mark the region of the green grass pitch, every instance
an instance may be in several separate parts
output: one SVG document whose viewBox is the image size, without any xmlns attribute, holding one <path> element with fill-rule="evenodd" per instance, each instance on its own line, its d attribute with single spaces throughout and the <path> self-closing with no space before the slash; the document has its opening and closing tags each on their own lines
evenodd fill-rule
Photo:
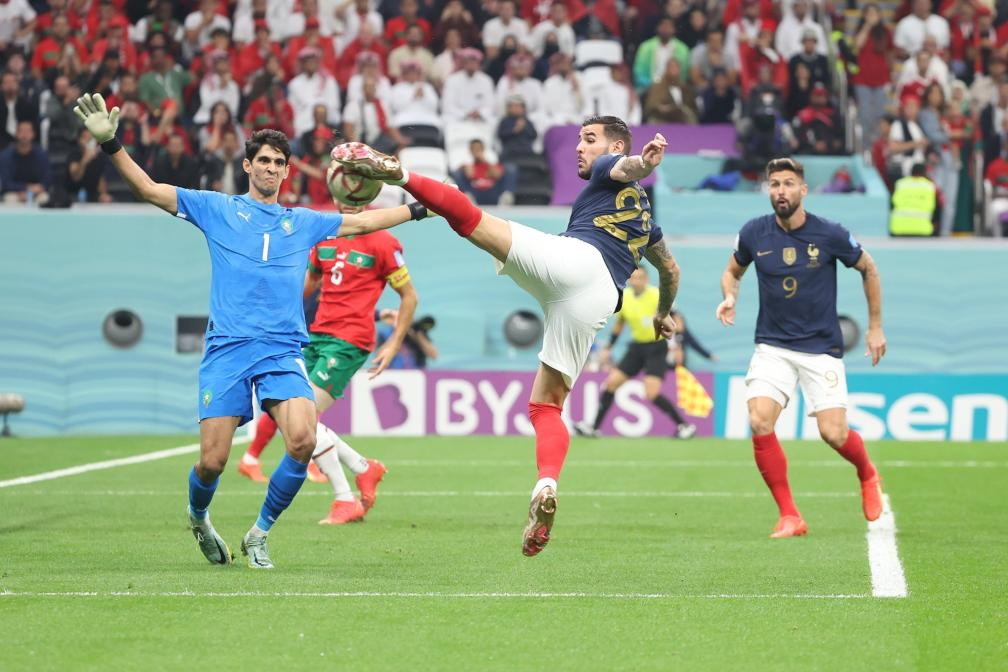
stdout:
<svg viewBox="0 0 1008 672">
<path fill-rule="evenodd" d="M 269 537 L 275 572 L 212 566 L 203 559 L 185 525 L 186 481 L 191 454 L 0 489 L 0 670 L 440 670 L 1005 670 L 1008 659 L 1008 444 L 878 443 L 868 446 L 880 468 L 896 519 L 898 549 L 910 594 L 904 599 L 873 598 L 866 535 L 853 469 L 821 443 L 786 441 L 793 491 L 811 532 L 807 538 L 770 541 L 776 511 L 754 465 L 748 441 L 574 440 L 564 473 L 553 540 L 540 557 L 523 558 L 519 543 L 535 469 L 531 438 L 431 438 L 417 439 L 368 438 L 353 442 L 360 451 L 383 460 L 390 470 L 366 523 L 333 528 L 316 524 L 329 507 L 329 486 L 307 483 Z M 0 441 L 0 480 L 193 443 L 194 436 L 16 439 Z M 214 524 L 236 552 L 241 536 L 255 520 L 265 489 L 232 471 L 243 447 L 237 446 L 211 509 Z M 267 468 L 280 458 L 280 444 L 275 440 L 263 456 Z"/>
</svg>

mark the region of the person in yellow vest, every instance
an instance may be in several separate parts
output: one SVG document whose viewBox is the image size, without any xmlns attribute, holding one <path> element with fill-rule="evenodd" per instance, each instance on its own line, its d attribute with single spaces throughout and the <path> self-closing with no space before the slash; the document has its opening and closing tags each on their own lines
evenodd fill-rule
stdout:
<svg viewBox="0 0 1008 672">
<path fill-rule="evenodd" d="M 594 423 L 578 422 L 573 427 L 580 436 L 599 437 L 599 428 L 614 400 L 615 391 L 626 382 L 643 370 L 645 374 L 644 383 L 646 398 L 676 423 L 678 438 L 691 438 L 696 433 L 696 427 L 686 421 L 673 403 L 661 393 L 661 387 L 668 368 L 668 343 L 664 337 L 656 338 L 653 323 L 659 300 L 659 288 L 650 285 L 647 271 L 639 267 L 629 276 L 627 288 L 623 290 L 622 305 L 611 333 L 608 349 L 612 349 L 625 326 L 629 328 L 632 339 L 626 353 L 607 378 Z"/>
<path fill-rule="evenodd" d="M 900 179 L 895 183 L 892 199 L 893 208 L 890 214 L 889 231 L 891 236 L 932 236 L 934 231 L 934 216 L 937 203 L 937 190 L 935 184 L 927 177 L 925 163 L 913 164 L 911 175 Z"/>
</svg>

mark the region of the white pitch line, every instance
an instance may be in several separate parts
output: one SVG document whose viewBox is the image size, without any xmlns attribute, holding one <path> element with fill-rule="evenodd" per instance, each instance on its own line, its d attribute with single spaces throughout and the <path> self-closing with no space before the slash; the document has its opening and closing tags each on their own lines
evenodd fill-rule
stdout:
<svg viewBox="0 0 1008 672">
<path fill-rule="evenodd" d="M 5 488 L 61 478 L 89 472 L 142 463 L 196 452 L 200 449 L 198 443 L 123 458 L 119 458 L 100 462 L 89 463 L 52 471 L 0 481 L 0 488 Z"/>
<path fill-rule="evenodd" d="M 175 598 L 285 598 L 308 599 L 359 598 L 437 599 L 583 599 L 626 600 L 675 600 L 682 599 L 757 600 L 790 599 L 799 600 L 843 600 L 864 599 L 870 596 L 863 594 L 749 594 L 718 593 L 704 594 L 644 593 L 542 592 L 425 592 L 393 591 L 299 592 L 271 592 L 249 591 L 223 592 L 163 591 L 148 592 L 138 591 L 43 591 L 39 592 L 0 590 L 0 598 L 143 598 L 152 597 Z"/>
<path fill-rule="evenodd" d="M 0 489 L 66 477 L 94 471 L 148 462 L 196 452 L 200 449 L 198 443 L 184 446 L 100 462 L 89 463 L 52 471 L 0 481 Z M 676 468 L 693 467 L 719 468 L 726 467 L 753 468 L 753 462 L 745 460 L 580 460 L 571 462 L 571 466 L 584 467 L 652 467 Z M 529 461 L 507 460 L 394 460 L 386 462 L 391 466 L 420 466 L 435 467 L 452 466 L 497 467 L 505 466 L 528 467 Z M 878 465 L 886 467 L 959 468 L 1008 468 L 1008 462 L 986 461 L 880 461 Z M 848 468 L 848 462 L 841 460 L 806 461 L 796 460 L 788 463 L 792 466 Z M 234 446 L 247 442 L 248 438 L 234 440 Z"/>
<path fill-rule="evenodd" d="M 0 481 L 0 489 L 66 477 L 89 472 L 142 463 L 198 452 L 201 445 L 196 443 L 173 448 L 155 451 L 138 455 L 99 462 L 89 463 L 52 471 Z M 251 440 L 246 437 L 234 439 L 234 445 L 240 445 Z"/>
<path fill-rule="evenodd" d="M 562 497 L 620 498 L 635 497 L 668 498 L 701 498 L 705 497 L 726 498 L 764 498 L 768 495 L 764 492 L 694 491 L 564 491 Z M 178 491 L 135 490 L 56 491 L 32 490 L 17 492 L 17 496 L 68 496 L 79 497 L 94 496 L 103 497 L 107 496 L 130 497 L 149 496 L 178 497 Z M 528 491 L 398 491 L 382 490 L 382 497 L 528 497 Z M 859 496 L 853 492 L 798 492 L 793 495 L 802 498 L 849 498 Z M 263 497 L 263 490 L 229 490 L 228 496 L 246 496 Z M 332 497 L 332 492 L 320 490 L 300 490 L 298 497 L 313 496 Z"/>
<path fill-rule="evenodd" d="M 883 494 L 883 512 L 879 519 L 868 523 L 867 541 L 872 583 L 872 593 L 873 597 L 906 598 L 908 593 L 906 580 L 899 557 L 896 542 L 896 526 L 888 495 Z"/>
<path fill-rule="evenodd" d="M 623 467 L 646 468 L 686 468 L 695 467 L 718 468 L 727 467 L 752 469 L 755 465 L 752 460 L 701 459 L 693 460 L 607 460 L 571 459 L 569 465 L 579 467 L 619 468 Z M 479 467 L 518 467 L 527 468 L 530 463 L 526 460 L 462 460 L 440 459 L 425 460 L 415 459 L 384 460 L 387 466 L 434 467 L 456 466 Z M 940 460 L 933 461 L 921 460 L 882 460 L 875 463 L 880 467 L 901 468 L 1008 468 L 1008 461 L 988 461 L 966 460 L 962 461 Z M 833 460 L 789 460 L 788 465 L 797 467 L 850 468 L 850 464 L 841 458 Z"/>
</svg>

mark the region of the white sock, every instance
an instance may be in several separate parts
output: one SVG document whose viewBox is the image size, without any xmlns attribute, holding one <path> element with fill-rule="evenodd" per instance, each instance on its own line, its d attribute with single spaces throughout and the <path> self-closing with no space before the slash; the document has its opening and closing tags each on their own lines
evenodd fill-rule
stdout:
<svg viewBox="0 0 1008 672">
<path fill-rule="evenodd" d="M 402 168 L 403 177 L 399 180 L 392 180 L 387 183 L 392 184 L 398 186 L 403 186 L 408 182 L 409 178 L 409 172 L 404 168 Z"/>
<path fill-rule="evenodd" d="M 253 536 L 264 537 L 268 536 L 268 531 L 263 530 L 256 525 L 253 525 L 248 534 Z"/>
<path fill-rule="evenodd" d="M 335 450 L 329 450 L 323 454 L 314 458 L 315 463 L 324 474 L 328 477 L 329 481 L 333 488 L 334 498 L 339 501 L 353 501 L 354 499 L 350 486 Z"/>
<path fill-rule="evenodd" d="M 555 493 L 557 489 L 557 483 L 555 479 L 546 477 L 539 479 L 533 489 L 532 494 L 532 498 L 536 497 L 544 487 L 549 486 L 553 488 Z"/>
<path fill-rule="evenodd" d="M 344 441 L 339 437 L 334 434 L 336 449 L 340 461 L 344 464 L 356 474 L 361 474 L 368 470 L 369 466 L 367 459 L 358 453 Z"/>
<path fill-rule="evenodd" d="M 246 452 L 242 455 L 241 461 L 243 464 L 252 465 L 259 464 L 259 460 L 255 457 Z"/>
</svg>

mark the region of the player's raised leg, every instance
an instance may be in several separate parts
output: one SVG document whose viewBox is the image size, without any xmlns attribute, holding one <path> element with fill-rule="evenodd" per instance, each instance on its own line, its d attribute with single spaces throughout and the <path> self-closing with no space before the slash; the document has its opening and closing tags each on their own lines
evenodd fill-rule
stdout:
<svg viewBox="0 0 1008 672">
<path fill-rule="evenodd" d="M 776 422 L 782 410 L 781 404 L 774 399 L 767 397 L 750 398 L 748 403 L 754 455 L 757 466 L 779 509 L 779 520 L 772 533 L 770 538 L 780 538 L 805 535 L 808 529 L 794 503 L 787 477 L 787 459 L 775 433 Z"/>
<path fill-rule="evenodd" d="M 382 154 L 362 143 L 345 143 L 333 149 L 332 158 L 350 171 L 401 186 L 431 211 L 445 218 L 454 231 L 502 262 L 506 260 L 511 247 L 512 238 L 510 226 L 507 221 L 484 212 L 474 205 L 465 194 L 454 187 L 403 169 L 397 158 Z"/>
<path fill-rule="evenodd" d="M 817 412 L 816 417 L 820 434 L 824 441 L 848 461 L 856 467 L 858 478 L 860 482 L 863 512 L 868 521 L 875 521 L 881 516 L 883 505 L 879 474 L 868 456 L 862 437 L 854 430 L 848 427 L 845 408 L 829 408 Z"/>
<path fill-rule="evenodd" d="M 243 554 L 247 555 L 250 568 L 270 569 L 274 567 L 269 557 L 266 543 L 267 535 L 279 516 L 289 505 L 300 489 L 306 477 L 307 465 L 316 444 L 316 412 L 313 399 L 305 397 L 295 397 L 280 401 L 266 401 L 264 404 L 276 421 L 285 441 L 286 452 L 270 478 L 265 499 L 257 521 L 244 537 L 241 547 Z"/>
<path fill-rule="evenodd" d="M 208 509 L 229 456 L 234 432 L 239 422 L 239 417 L 210 417 L 202 420 L 200 424 L 200 458 L 189 474 L 189 497 L 188 516 L 190 528 L 202 553 L 211 563 L 221 565 L 230 564 L 234 558 L 230 549 L 213 527 L 209 517 Z"/>
<path fill-rule="evenodd" d="M 255 435 L 248 448 L 243 455 L 237 466 L 238 473 L 256 482 L 267 482 L 268 478 L 262 472 L 260 459 L 262 452 L 275 435 L 277 428 L 276 423 L 268 413 L 262 413 L 257 420 Z"/>
</svg>

